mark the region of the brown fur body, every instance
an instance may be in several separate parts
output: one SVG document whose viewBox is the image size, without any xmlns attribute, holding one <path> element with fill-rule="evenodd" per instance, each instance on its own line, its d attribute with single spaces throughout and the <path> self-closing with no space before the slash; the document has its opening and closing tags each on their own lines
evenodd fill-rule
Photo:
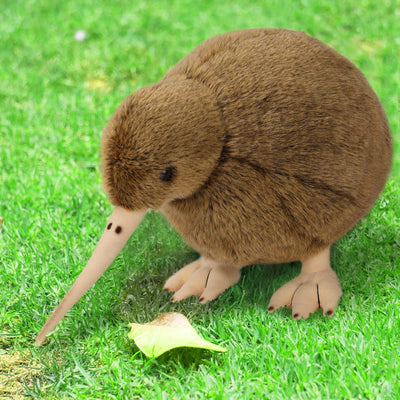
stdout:
<svg viewBox="0 0 400 400">
<path fill-rule="evenodd" d="M 378 99 L 360 71 L 336 51 L 303 33 L 283 30 L 254 29 L 232 32 L 209 39 L 196 48 L 166 74 L 160 82 L 137 91 L 121 104 L 104 130 L 102 141 L 103 174 L 104 186 L 112 203 L 130 209 L 152 208 L 161 210 L 189 244 L 207 258 L 226 264 L 241 266 L 257 263 L 272 263 L 304 259 L 319 252 L 343 236 L 372 206 L 383 187 L 390 167 L 391 141 L 386 115 Z M 168 166 L 173 166 L 173 178 L 167 182 L 160 180 L 160 175 Z"/>
</svg>

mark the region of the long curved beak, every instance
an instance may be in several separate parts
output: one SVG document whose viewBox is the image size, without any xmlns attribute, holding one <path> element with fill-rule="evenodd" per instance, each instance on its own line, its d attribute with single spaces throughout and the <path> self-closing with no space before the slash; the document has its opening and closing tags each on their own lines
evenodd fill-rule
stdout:
<svg viewBox="0 0 400 400">
<path fill-rule="evenodd" d="M 36 339 L 36 344 L 41 345 L 45 340 L 48 333 L 52 331 L 55 327 L 65 315 L 73 306 L 102 275 L 122 249 L 129 238 L 144 217 L 146 211 L 129 211 L 120 207 L 116 207 L 112 213 L 108 221 L 105 229 L 99 241 L 88 262 L 76 280 L 45 324 Z"/>
</svg>

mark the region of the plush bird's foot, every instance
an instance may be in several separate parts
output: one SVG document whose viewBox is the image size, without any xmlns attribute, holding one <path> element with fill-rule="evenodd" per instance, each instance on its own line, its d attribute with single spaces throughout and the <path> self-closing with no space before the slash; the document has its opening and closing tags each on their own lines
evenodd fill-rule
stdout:
<svg viewBox="0 0 400 400">
<path fill-rule="evenodd" d="M 333 316 L 334 310 L 340 299 L 342 292 L 339 281 L 335 273 L 331 268 L 330 263 L 330 247 L 310 259 L 303 261 L 300 275 L 277 290 L 272 297 L 268 307 L 268 311 L 272 312 L 284 306 L 292 310 L 293 319 L 308 318 L 310 313 L 313 313 L 322 307 L 324 315 Z"/>
<path fill-rule="evenodd" d="M 185 266 L 169 278 L 164 285 L 164 290 L 175 293 L 170 301 L 175 302 L 179 301 L 191 296 L 199 296 L 199 301 L 203 304 L 216 298 L 223 292 L 231 286 L 239 281 L 240 277 L 240 268 L 222 265 L 207 259 L 202 258 Z"/>
</svg>

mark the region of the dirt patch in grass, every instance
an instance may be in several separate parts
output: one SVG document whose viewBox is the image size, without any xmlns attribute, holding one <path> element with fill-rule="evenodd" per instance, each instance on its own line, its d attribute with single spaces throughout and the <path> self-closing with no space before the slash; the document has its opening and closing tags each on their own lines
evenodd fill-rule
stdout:
<svg viewBox="0 0 400 400">
<path fill-rule="evenodd" d="M 3 350 L 0 350 L 0 399 L 6 399 L 8 398 L 16 400 L 22 399 L 26 399 L 27 389 L 32 386 L 34 381 L 40 374 L 41 370 L 41 366 L 33 362 L 22 354 L 15 352 L 10 354 Z"/>
</svg>

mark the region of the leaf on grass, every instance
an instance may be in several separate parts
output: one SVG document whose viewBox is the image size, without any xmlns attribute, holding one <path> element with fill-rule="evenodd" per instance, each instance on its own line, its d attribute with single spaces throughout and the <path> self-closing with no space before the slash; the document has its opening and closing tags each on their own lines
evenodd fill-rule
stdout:
<svg viewBox="0 0 400 400">
<path fill-rule="evenodd" d="M 161 315 L 152 322 L 145 324 L 139 324 L 133 323 L 129 324 L 132 328 L 128 336 L 130 339 L 134 340 L 139 349 L 148 357 L 157 357 L 166 352 L 172 349 L 180 347 L 194 347 L 223 352 L 228 350 L 205 340 L 199 336 L 186 317 L 180 313 L 170 312 Z"/>
</svg>

